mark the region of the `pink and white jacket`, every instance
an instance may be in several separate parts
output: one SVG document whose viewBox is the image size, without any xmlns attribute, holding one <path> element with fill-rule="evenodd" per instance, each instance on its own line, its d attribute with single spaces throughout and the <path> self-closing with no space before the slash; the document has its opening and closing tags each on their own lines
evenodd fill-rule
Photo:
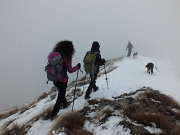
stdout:
<svg viewBox="0 0 180 135">
<path fill-rule="evenodd" d="M 67 71 L 66 72 L 64 77 L 59 80 L 61 82 L 66 82 L 67 83 L 69 78 L 68 77 L 67 72 L 72 73 L 78 70 L 79 68 L 77 65 L 73 67 L 72 66 L 72 60 L 67 57 L 64 57 L 63 60 L 64 64 L 65 63 Z"/>
</svg>

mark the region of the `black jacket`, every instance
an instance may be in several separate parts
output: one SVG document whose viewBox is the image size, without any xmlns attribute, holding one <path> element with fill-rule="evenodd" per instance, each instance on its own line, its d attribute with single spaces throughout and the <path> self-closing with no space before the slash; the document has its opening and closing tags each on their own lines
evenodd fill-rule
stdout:
<svg viewBox="0 0 180 135">
<path fill-rule="evenodd" d="M 89 52 L 94 53 L 96 53 L 96 58 L 95 63 L 94 63 L 97 69 L 97 72 L 99 72 L 99 67 L 103 65 L 105 65 L 103 64 L 107 61 L 106 60 L 101 58 L 99 47 L 100 49 L 100 47 L 99 43 L 96 41 L 94 42 L 93 43 L 91 49 L 91 51 L 88 51 L 85 56 L 84 58 L 84 60 L 86 56 Z"/>
</svg>

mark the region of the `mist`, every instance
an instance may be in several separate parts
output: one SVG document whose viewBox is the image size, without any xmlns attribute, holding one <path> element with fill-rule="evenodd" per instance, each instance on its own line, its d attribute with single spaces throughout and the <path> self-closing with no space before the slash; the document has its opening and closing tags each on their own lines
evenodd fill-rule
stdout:
<svg viewBox="0 0 180 135">
<path fill-rule="evenodd" d="M 96 0 L 86 1 L 80 0 L 76 1 L 68 0 L 69 1 L 61 0 L 62 1 L 54 0 L 41 0 L 37 1 L 33 0 L 18 0 L 14 1 L 8 0 L 0 0 L 0 62 L 1 63 L 0 70 L 0 112 L 10 108 L 32 100 L 38 97 L 44 92 L 49 92 L 53 85 L 51 81 L 47 86 L 46 81 L 47 81 L 44 69 L 47 62 L 47 56 L 57 42 L 64 40 L 69 40 L 73 42 L 76 52 L 73 58 L 73 67 L 78 63 L 84 64 L 82 61 L 86 52 L 90 50 L 93 41 L 98 41 L 100 45 L 101 56 L 107 60 L 110 59 L 126 55 L 126 47 L 129 41 L 133 44 L 134 47 L 133 52 L 137 52 L 142 56 L 155 58 L 161 60 L 165 60 L 169 61 L 180 69 L 180 52 L 180 0 L 174 0 L 114 0 L 110 1 L 106 0 Z M 76 72 L 69 75 L 69 82 L 76 79 Z"/>
</svg>

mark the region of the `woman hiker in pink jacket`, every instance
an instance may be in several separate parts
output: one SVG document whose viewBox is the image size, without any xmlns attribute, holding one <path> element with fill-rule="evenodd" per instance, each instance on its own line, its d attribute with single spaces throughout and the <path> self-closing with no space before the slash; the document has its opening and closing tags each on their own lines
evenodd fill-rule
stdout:
<svg viewBox="0 0 180 135">
<path fill-rule="evenodd" d="M 67 72 L 72 73 L 76 71 L 81 68 L 81 64 L 79 62 L 76 66 L 72 67 L 72 58 L 75 52 L 74 46 L 71 41 L 61 41 L 56 44 L 51 53 L 57 53 L 57 52 L 62 55 L 63 61 L 63 67 L 64 77 L 62 78 L 58 81 L 53 83 L 58 89 L 58 96 L 54 107 L 51 115 L 51 119 L 52 119 L 56 116 L 60 109 L 61 103 L 63 104 L 63 108 L 66 108 L 68 104 L 68 103 L 65 96 L 68 80 L 68 77 Z"/>
</svg>

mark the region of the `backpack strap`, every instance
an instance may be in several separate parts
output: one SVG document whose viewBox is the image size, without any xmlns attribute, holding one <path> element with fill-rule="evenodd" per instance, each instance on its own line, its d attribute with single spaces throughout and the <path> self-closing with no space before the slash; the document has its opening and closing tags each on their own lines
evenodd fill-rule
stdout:
<svg viewBox="0 0 180 135">
<path fill-rule="evenodd" d="M 91 51 L 88 51 L 87 54 L 95 54 L 95 55 L 99 53 L 100 52 L 96 52 L 92 53 Z"/>
</svg>

